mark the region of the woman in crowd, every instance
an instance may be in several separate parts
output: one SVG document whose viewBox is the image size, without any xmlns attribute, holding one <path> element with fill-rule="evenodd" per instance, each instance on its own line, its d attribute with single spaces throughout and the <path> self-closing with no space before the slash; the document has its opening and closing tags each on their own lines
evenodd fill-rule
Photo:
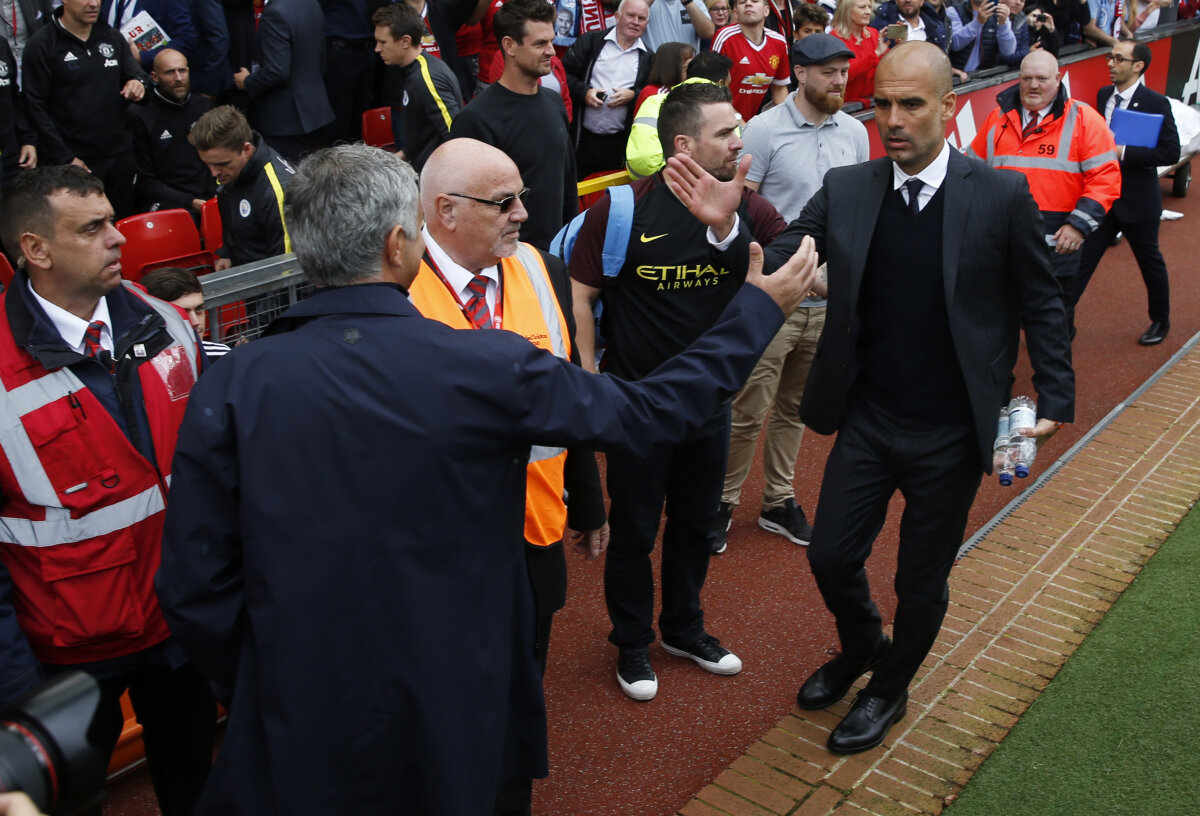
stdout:
<svg viewBox="0 0 1200 816">
<path fill-rule="evenodd" d="M 695 55 L 694 50 L 690 44 L 675 42 L 669 42 L 663 44 L 654 54 L 645 86 L 636 101 L 633 110 L 637 111 L 645 100 L 651 96 L 661 93 L 665 93 L 685 79 L 687 66 Z"/>
<path fill-rule="evenodd" d="M 833 18 L 832 33 L 844 42 L 855 55 L 850 61 L 848 78 L 844 97 L 847 102 L 858 101 L 870 106 L 873 94 L 875 73 L 880 58 L 887 49 L 887 43 L 880 36 L 880 32 L 869 25 L 873 12 L 871 0 L 840 0 Z"/>
</svg>

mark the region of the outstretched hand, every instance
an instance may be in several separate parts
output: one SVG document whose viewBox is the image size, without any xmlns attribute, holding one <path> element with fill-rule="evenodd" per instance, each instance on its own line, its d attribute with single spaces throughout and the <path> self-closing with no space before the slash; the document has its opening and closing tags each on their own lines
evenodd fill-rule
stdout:
<svg viewBox="0 0 1200 816">
<path fill-rule="evenodd" d="M 703 169 L 689 156 L 678 154 L 668 158 L 664 176 L 670 189 L 697 219 L 712 229 L 718 241 L 723 241 L 734 228 L 736 211 L 740 205 L 745 181 L 751 162 L 751 156 L 747 154 L 740 159 L 734 178 L 730 181 L 722 182 Z"/>
<path fill-rule="evenodd" d="M 763 250 L 757 242 L 751 242 L 749 266 L 746 279 L 747 283 L 759 287 L 775 301 L 785 315 L 789 315 L 796 309 L 812 287 L 815 280 L 818 257 L 812 236 L 805 236 L 793 256 L 771 275 L 763 276 Z"/>
</svg>

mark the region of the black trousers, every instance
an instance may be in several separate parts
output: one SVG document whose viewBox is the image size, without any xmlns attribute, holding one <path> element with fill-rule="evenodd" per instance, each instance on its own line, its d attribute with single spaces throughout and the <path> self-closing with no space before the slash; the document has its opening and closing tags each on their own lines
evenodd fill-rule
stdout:
<svg viewBox="0 0 1200 816">
<path fill-rule="evenodd" d="M 625 154 L 628 135 L 623 131 L 613 134 L 595 134 L 581 126 L 580 140 L 576 152 L 577 175 L 580 180 L 596 172 L 610 172 L 622 170 L 625 165 Z M 577 111 L 576 116 L 583 116 L 582 111 Z"/>
<path fill-rule="evenodd" d="M 1147 292 L 1150 321 L 1169 322 L 1170 302 L 1168 271 L 1159 246 L 1160 219 L 1135 222 L 1126 222 L 1117 218 L 1110 212 L 1105 217 L 1098 228 L 1086 239 L 1081 250 L 1081 267 L 1073 288 L 1068 294 L 1071 304 L 1077 304 L 1083 294 L 1103 255 L 1111 245 L 1118 231 L 1124 233 L 1142 276 Z"/>
<path fill-rule="evenodd" d="M 934 642 L 948 606 L 947 579 L 963 539 L 969 511 L 982 476 L 974 429 L 914 422 L 858 398 L 852 402 L 827 462 L 808 559 L 823 599 L 835 617 L 843 655 L 854 661 L 868 661 L 882 634 L 880 613 L 872 600 L 864 565 L 885 519 L 888 504 L 897 489 L 905 499 L 895 580 L 898 603 L 893 630 L 893 647 L 885 661 L 875 671 L 868 686 L 872 694 L 889 697 L 907 688 Z"/>
<path fill-rule="evenodd" d="M 335 120 L 326 128 L 325 141 L 329 143 L 353 143 L 362 139 L 361 115 L 370 105 L 374 76 L 375 57 L 373 40 L 347 40 L 335 37 L 326 37 L 324 83 L 327 96 L 335 114 Z"/>
<path fill-rule="evenodd" d="M 728 450 L 730 410 L 726 403 L 705 425 L 677 445 L 654 449 L 647 457 L 613 453 L 607 454 L 607 486 L 611 504 L 609 516 L 611 535 L 604 568 L 605 599 L 613 627 L 609 640 L 622 649 L 648 647 L 655 639 L 653 626 L 654 586 L 651 557 L 664 507 L 667 518 L 662 539 L 662 608 L 658 625 L 663 638 L 679 643 L 690 643 L 705 632 L 699 594 L 706 577 L 711 551 L 711 541 L 723 486 Z"/>
<path fill-rule="evenodd" d="M 146 662 L 116 676 L 98 678 L 102 696 L 89 735 L 91 742 L 107 754 L 112 754 L 125 723 L 119 699 L 127 688 L 137 719 L 142 727 L 146 758 L 152 784 L 163 816 L 191 816 L 211 769 L 216 729 L 216 704 L 208 683 L 189 662 L 176 670 L 160 664 Z M 68 670 L 71 666 L 46 667 L 49 673 Z M 86 816 L 99 816 L 100 809 L 96 808 Z"/>
<path fill-rule="evenodd" d="M 135 204 L 134 181 L 136 167 L 133 151 L 127 150 L 119 152 L 102 155 L 80 157 L 87 165 L 91 173 L 103 182 L 106 195 L 114 209 L 115 217 L 119 219 L 136 214 Z"/>
</svg>

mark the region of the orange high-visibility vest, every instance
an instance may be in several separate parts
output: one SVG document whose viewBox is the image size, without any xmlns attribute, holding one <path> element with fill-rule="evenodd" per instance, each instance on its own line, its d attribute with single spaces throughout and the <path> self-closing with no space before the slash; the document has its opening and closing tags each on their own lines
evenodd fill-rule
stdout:
<svg viewBox="0 0 1200 816">
<path fill-rule="evenodd" d="M 521 243 L 515 256 L 500 260 L 502 328 L 521 335 L 535 345 L 564 359 L 569 359 L 571 349 L 567 326 L 543 260 L 532 246 Z M 525 538 L 532 545 L 546 547 L 562 540 L 566 526 L 567 511 L 563 498 L 565 449 L 534 446 L 527 471 Z M 410 287 L 411 300 L 423 315 L 457 329 L 474 329 L 455 297 L 432 268 L 423 261 L 419 273 Z"/>
</svg>

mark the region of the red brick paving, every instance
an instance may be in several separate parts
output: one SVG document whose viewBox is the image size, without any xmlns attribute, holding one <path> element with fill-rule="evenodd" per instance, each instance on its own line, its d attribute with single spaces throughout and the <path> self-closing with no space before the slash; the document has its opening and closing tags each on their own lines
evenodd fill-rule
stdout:
<svg viewBox="0 0 1200 816">
<path fill-rule="evenodd" d="M 911 688 L 908 713 L 879 748 L 854 757 L 833 757 L 822 744 L 837 716 L 795 709 L 678 812 L 684 816 L 772 813 L 784 816 L 911 816 L 940 813 L 1009 730 L 1200 496 L 1200 433 L 1200 346 L 1196 346 L 1006 519 L 962 560 L 950 577 L 951 605 L 940 639 Z M 830 710 L 840 716 L 846 709 L 845 700 Z"/>
</svg>

